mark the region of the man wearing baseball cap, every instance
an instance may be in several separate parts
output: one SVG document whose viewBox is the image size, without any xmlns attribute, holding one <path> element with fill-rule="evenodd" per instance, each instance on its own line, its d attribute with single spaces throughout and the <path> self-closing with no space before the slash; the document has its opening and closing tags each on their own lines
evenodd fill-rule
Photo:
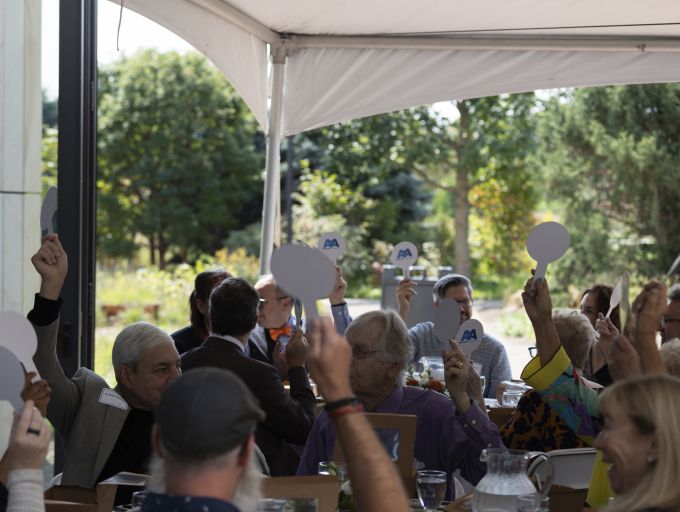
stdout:
<svg viewBox="0 0 680 512">
<path fill-rule="evenodd" d="M 496 389 L 501 382 L 512 378 L 511 368 L 505 347 L 498 339 L 485 333 L 480 346 L 472 353 L 471 360 L 481 366 L 481 373 L 485 378 L 486 382 L 485 397 L 491 398 L 496 396 Z M 458 303 L 460 311 L 460 320 L 461 324 L 472 317 L 473 303 L 473 287 L 470 279 L 460 274 L 451 273 L 444 276 L 437 281 L 433 288 L 433 298 L 436 309 L 444 298 L 454 300 Z M 421 322 L 410 328 L 408 333 L 413 347 L 413 362 L 417 362 L 422 356 L 440 356 L 442 347 L 448 348 L 448 340 L 439 340 L 436 335 L 433 322 Z M 407 279 L 400 281 L 396 291 L 399 307 L 399 313 L 403 320 L 407 321 L 411 301 L 415 293 L 416 282 Z"/>
<path fill-rule="evenodd" d="M 239 512 L 239 507 L 252 508 L 259 496 L 259 478 L 253 462 L 255 428 L 265 417 L 255 398 L 242 381 L 230 371 L 216 368 L 200 368 L 188 372 L 167 387 L 155 412 L 155 424 L 152 431 L 152 444 L 155 456 L 152 465 L 152 478 L 149 484 L 150 491 L 142 507 L 142 512 L 168 511 L 189 512 Z"/>
</svg>

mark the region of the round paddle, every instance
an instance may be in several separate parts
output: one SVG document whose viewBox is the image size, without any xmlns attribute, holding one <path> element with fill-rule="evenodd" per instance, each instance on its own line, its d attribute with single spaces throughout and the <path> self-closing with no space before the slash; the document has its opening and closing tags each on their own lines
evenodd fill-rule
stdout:
<svg viewBox="0 0 680 512">
<path fill-rule="evenodd" d="M 444 299 L 439 302 L 438 308 L 435 308 L 435 318 L 434 322 L 435 328 L 435 333 L 443 349 L 449 350 L 449 340 L 455 337 L 460 324 L 460 308 L 457 302 L 451 299 Z"/>
<path fill-rule="evenodd" d="M 394 248 L 391 254 L 391 260 L 394 266 L 402 269 L 404 275 L 404 279 L 410 279 L 410 266 L 414 264 L 418 256 L 418 251 L 415 245 L 410 242 L 405 241 L 397 244 Z"/>
<path fill-rule="evenodd" d="M 32 381 L 41 380 L 32 358 L 37 348 L 37 337 L 35 331 L 29 321 L 21 314 L 11 311 L 0 312 L 0 345 L 5 347 L 14 353 L 19 360 L 24 366 L 27 372 L 35 371 L 36 375 Z"/>
<path fill-rule="evenodd" d="M 331 232 L 322 234 L 317 245 L 317 248 L 330 259 L 333 264 L 336 264 L 337 260 L 343 255 L 346 249 L 346 242 L 343 236 L 336 232 Z"/>
<path fill-rule="evenodd" d="M 272 273 L 278 285 L 288 293 L 300 300 L 305 308 L 307 320 L 315 319 L 319 317 L 316 301 L 326 297 L 332 292 L 336 281 L 336 273 L 334 264 L 318 250 L 307 246 L 292 244 L 281 247 L 273 252 L 270 263 Z"/>
<path fill-rule="evenodd" d="M 484 333 L 482 324 L 478 320 L 472 319 L 467 319 L 460 327 L 456 335 L 456 341 L 458 342 L 462 352 L 470 359 L 472 353 L 479 347 L 482 341 Z"/>
<path fill-rule="evenodd" d="M 23 389 L 25 378 L 23 369 L 19 360 L 14 353 L 4 346 L 0 346 L 0 400 L 5 400 L 9 401 L 17 412 L 23 411 L 23 401 L 21 397 L 21 393 Z"/>
<path fill-rule="evenodd" d="M 546 273 L 548 264 L 561 258 L 570 246 L 570 236 L 566 228 L 562 225 L 556 222 L 545 222 L 534 227 L 528 236 L 526 244 L 527 250 L 529 254 L 537 263 L 536 270 L 534 276 L 534 281 L 544 278 Z"/>
</svg>

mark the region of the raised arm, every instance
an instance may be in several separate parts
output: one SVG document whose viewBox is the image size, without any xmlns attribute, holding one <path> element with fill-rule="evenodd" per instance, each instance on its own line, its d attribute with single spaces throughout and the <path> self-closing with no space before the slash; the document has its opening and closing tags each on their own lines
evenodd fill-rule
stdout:
<svg viewBox="0 0 680 512">
<path fill-rule="evenodd" d="M 343 335 L 352 320 L 349 311 L 345 297 L 346 290 L 348 285 L 342 274 L 342 269 L 336 265 L 336 283 L 332 292 L 328 297 L 331 305 L 331 312 L 336 329 L 339 334 Z"/>
<path fill-rule="evenodd" d="M 398 283 L 396 290 L 396 294 L 400 316 L 404 322 L 407 322 L 408 317 L 412 300 L 418 294 L 415 290 L 417 283 L 409 279 L 403 279 Z"/>
<path fill-rule="evenodd" d="M 27 315 L 37 333 L 38 345 L 33 359 L 42 378 L 46 380 L 52 390 L 52 397 L 47 410 L 47 417 L 61 433 L 65 432 L 76 412 L 80 401 L 80 394 L 75 384 L 67 378 L 58 360 L 56 350 L 59 323 L 58 319 L 60 304 L 59 296 L 67 274 L 68 264 L 67 256 L 56 234 L 45 236 L 40 249 L 30 258 L 36 270 L 41 276 L 40 292 L 36 296 L 34 309 Z"/>
<path fill-rule="evenodd" d="M 392 512 L 410 512 L 408 501 L 400 479 L 392 462 L 365 417 L 356 406 L 350 406 L 335 410 L 331 417 L 335 427 L 337 438 L 345 455 L 357 510 L 363 512 L 388 510 Z M 353 396 L 349 378 L 349 373 L 351 358 L 351 348 L 345 338 L 337 334 L 329 318 L 323 318 L 312 323 L 310 346 L 310 363 L 312 376 L 317 383 L 323 395 L 330 403 Z"/>
<path fill-rule="evenodd" d="M 536 344 L 540 359 L 541 366 L 546 365 L 552 358 L 559 349 L 561 345 L 557 332 L 552 319 L 552 305 L 548 285 L 545 279 L 538 280 L 534 285 L 531 277 L 525 285 L 522 298 L 525 310 L 533 326 L 536 338 Z"/>
<path fill-rule="evenodd" d="M 656 331 L 666 306 L 666 286 L 656 281 L 650 281 L 644 288 L 632 304 L 632 313 L 634 317 L 632 341 L 638 353 L 642 373 L 667 373 L 656 344 Z"/>
</svg>

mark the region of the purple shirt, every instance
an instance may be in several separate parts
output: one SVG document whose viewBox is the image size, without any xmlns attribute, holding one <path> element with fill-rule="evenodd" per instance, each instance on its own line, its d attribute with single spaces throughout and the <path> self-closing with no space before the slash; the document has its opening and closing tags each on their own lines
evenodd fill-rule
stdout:
<svg viewBox="0 0 680 512">
<path fill-rule="evenodd" d="M 396 386 L 384 402 L 373 412 L 417 415 L 417 425 L 414 455 L 418 469 L 445 470 L 449 476 L 448 483 L 452 473 L 459 468 L 463 477 L 475 485 L 486 474 L 486 465 L 480 461 L 481 451 L 486 448 L 499 448 L 503 447 L 498 428 L 474 402 L 465 414 L 458 414 L 452 401 L 440 393 L 407 386 Z M 334 427 L 325 411 L 318 416 L 308 437 L 297 473 L 299 475 L 308 475 L 317 474 L 318 462 L 332 460 L 336 441 Z"/>
</svg>

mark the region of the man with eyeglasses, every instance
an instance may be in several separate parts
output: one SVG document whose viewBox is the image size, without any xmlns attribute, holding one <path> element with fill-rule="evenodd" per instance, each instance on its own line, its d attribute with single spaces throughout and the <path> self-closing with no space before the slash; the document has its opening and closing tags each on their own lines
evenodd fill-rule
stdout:
<svg viewBox="0 0 680 512">
<path fill-rule="evenodd" d="M 676 284 L 671 287 L 668 293 L 668 304 L 661 319 L 659 330 L 661 337 L 661 342 L 664 343 L 675 338 L 680 338 L 680 284 Z"/>
<path fill-rule="evenodd" d="M 241 378 L 259 402 L 259 406 L 266 414 L 264 421 L 260 422 L 255 432 L 256 443 L 264 455 L 273 476 L 294 475 L 300 458 L 291 445 L 304 445 L 315 419 L 316 413 L 316 399 L 311 389 L 305 366 L 307 359 L 307 344 L 301 331 L 296 332 L 288 344 L 285 354 L 290 382 L 289 393 L 285 390 L 278 371 L 271 365 L 248 357 L 245 350 L 251 331 L 255 328 L 259 311 L 260 294 L 246 281 L 239 278 L 226 278 L 211 294 L 209 304 L 211 334 L 200 346 L 182 355 L 182 368 L 187 372 L 199 367 L 216 367 L 229 370 Z M 215 389 L 215 393 L 220 393 L 220 389 Z"/>
<path fill-rule="evenodd" d="M 472 354 L 471 359 L 477 366 L 481 365 L 481 375 L 485 376 L 486 386 L 484 397 L 493 398 L 500 383 L 505 380 L 511 380 L 512 376 L 511 368 L 505 347 L 499 340 L 485 332 L 481 344 Z M 471 281 L 465 276 L 452 273 L 444 276 L 435 283 L 433 290 L 433 298 L 436 309 L 444 298 L 454 300 L 458 303 L 460 310 L 460 320 L 461 324 L 472 317 L 473 289 Z M 412 362 L 418 362 L 422 356 L 440 356 L 442 348 L 448 348 L 448 340 L 439 340 L 436 335 L 433 322 L 422 322 L 409 329 L 409 336 L 413 349 Z M 404 280 L 399 283 L 396 291 L 399 307 L 399 313 L 403 320 L 407 320 L 411 301 L 415 293 L 416 283 L 410 280 Z"/>
<path fill-rule="evenodd" d="M 480 460 L 481 451 L 486 448 L 499 448 L 503 446 L 496 425 L 485 415 L 480 380 L 457 345 L 449 345 L 444 360 L 446 385 L 451 398 L 440 393 L 403 385 L 403 373 L 411 358 L 411 345 L 404 322 L 393 310 L 367 312 L 358 318 L 347 328 L 346 337 L 352 348 L 352 361 L 349 374 L 352 390 L 357 396 L 350 399 L 350 403 L 361 404 L 367 412 L 377 413 L 413 415 L 417 416 L 414 455 L 414 467 L 444 471 L 448 474 L 447 483 L 451 483 L 451 476 L 458 468 L 467 481 L 476 484 L 486 472 L 486 467 Z M 298 470 L 299 475 L 316 474 L 319 462 L 332 460 L 336 442 L 336 435 L 332 420 L 335 414 L 335 406 L 331 404 L 317 419 L 305 447 Z M 381 429 L 377 433 L 392 459 L 396 459 L 399 440 L 394 429 Z"/>
<path fill-rule="evenodd" d="M 255 283 L 255 288 L 260 296 L 258 315 L 258 324 L 252 332 L 246 349 L 251 358 L 276 366 L 282 378 L 287 378 L 287 367 L 285 355 L 286 347 L 296 329 L 296 320 L 292 313 L 295 302 L 293 297 L 279 287 L 272 275 L 264 275 Z M 348 284 L 343 278 L 340 268 L 336 266 L 336 285 L 329 297 L 333 319 L 338 333 L 343 334 L 351 321 L 344 295 Z"/>
</svg>

